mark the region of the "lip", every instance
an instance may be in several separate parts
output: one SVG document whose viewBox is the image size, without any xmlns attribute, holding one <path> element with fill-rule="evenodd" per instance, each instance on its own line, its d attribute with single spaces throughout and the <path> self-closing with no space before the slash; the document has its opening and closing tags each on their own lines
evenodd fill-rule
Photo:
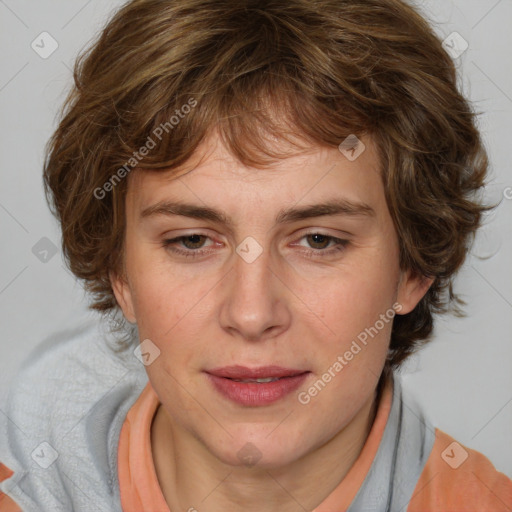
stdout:
<svg viewBox="0 0 512 512">
<path fill-rule="evenodd" d="M 273 378 L 290 377 L 305 373 L 306 370 L 286 368 L 274 365 L 257 367 L 258 368 L 250 368 L 238 365 L 234 365 L 232 366 L 215 368 L 206 372 L 207 373 L 214 376 L 235 379 L 248 379 L 267 378 L 265 377 Z"/>
<path fill-rule="evenodd" d="M 212 369 L 205 372 L 214 388 L 226 398 L 238 404 L 246 406 L 264 406 L 275 402 L 290 394 L 302 384 L 310 372 L 305 370 L 285 368 L 278 366 L 268 366 L 253 368 L 235 365 L 226 367 Z M 278 378 L 274 381 L 262 383 L 240 382 L 232 379 L 261 379 L 264 378 Z"/>
</svg>

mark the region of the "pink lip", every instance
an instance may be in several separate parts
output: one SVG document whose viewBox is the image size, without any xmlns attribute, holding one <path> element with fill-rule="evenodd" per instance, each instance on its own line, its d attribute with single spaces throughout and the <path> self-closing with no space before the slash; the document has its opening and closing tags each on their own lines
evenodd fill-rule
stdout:
<svg viewBox="0 0 512 512">
<path fill-rule="evenodd" d="M 260 367 L 251 369 L 243 366 L 230 366 L 206 371 L 208 376 L 215 389 L 227 398 L 241 405 L 250 406 L 261 406 L 270 404 L 284 397 L 299 387 L 310 372 L 308 371 L 272 366 Z M 232 379 L 261 379 L 264 378 L 279 378 L 275 381 L 263 383 L 240 382 Z"/>
</svg>

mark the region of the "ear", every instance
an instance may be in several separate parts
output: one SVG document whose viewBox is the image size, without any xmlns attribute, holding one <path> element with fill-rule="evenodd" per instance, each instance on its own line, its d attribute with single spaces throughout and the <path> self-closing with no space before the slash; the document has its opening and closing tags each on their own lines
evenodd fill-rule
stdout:
<svg viewBox="0 0 512 512">
<path fill-rule="evenodd" d="M 403 307 L 399 310 L 399 314 L 403 315 L 411 312 L 425 295 L 435 279 L 423 276 L 408 270 L 401 273 L 400 279 L 397 292 L 397 302 Z"/>
<path fill-rule="evenodd" d="M 133 299 L 131 289 L 127 279 L 124 275 L 119 275 L 113 272 L 110 272 L 109 277 L 113 291 L 117 301 L 120 306 L 127 321 L 131 323 L 136 323 L 136 318 L 133 303 Z"/>
</svg>

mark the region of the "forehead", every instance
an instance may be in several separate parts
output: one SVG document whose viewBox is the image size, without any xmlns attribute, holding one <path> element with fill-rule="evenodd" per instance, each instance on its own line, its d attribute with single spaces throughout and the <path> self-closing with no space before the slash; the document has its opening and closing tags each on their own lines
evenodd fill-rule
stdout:
<svg viewBox="0 0 512 512">
<path fill-rule="evenodd" d="M 236 159 L 222 142 L 219 136 L 213 134 L 199 147 L 185 164 L 175 169 L 152 171 L 142 169 L 133 171 L 129 178 L 127 208 L 141 211 L 158 201 L 187 199 L 198 204 L 241 207 L 245 204 L 258 204 L 262 207 L 278 209 L 286 204 L 315 202 L 338 195 L 349 201 L 371 203 L 377 206 L 384 198 L 379 156 L 374 142 L 370 136 L 360 137 L 357 158 L 352 158 L 353 153 L 326 146 L 312 145 L 299 149 L 274 141 L 270 144 L 279 145 L 283 157 L 272 161 L 268 165 L 256 167 L 247 166 Z"/>
</svg>

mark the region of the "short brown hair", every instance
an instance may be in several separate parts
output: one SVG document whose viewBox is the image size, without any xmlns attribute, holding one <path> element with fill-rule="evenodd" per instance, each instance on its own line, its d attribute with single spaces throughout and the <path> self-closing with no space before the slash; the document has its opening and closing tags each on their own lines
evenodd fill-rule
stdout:
<svg viewBox="0 0 512 512">
<path fill-rule="evenodd" d="M 127 3 L 115 14 L 92 47 L 77 59 L 74 72 L 74 85 L 65 104 L 61 121 L 48 146 L 44 174 L 46 192 L 53 211 L 61 223 L 63 252 L 73 273 L 85 281 L 86 288 L 93 296 L 92 308 L 105 312 L 118 309 L 108 274 L 121 268 L 125 217 L 126 174 L 134 167 L 153 170 L 174 168 L 186 162 L 209 133 L 217 129 L 228 148 L 243 164 L 261 166 L 280 156 L 267 146 L 264 133 L 291 141 L 295 134 L 306 142 L 335 147 L 349 135 L 372 135 L 378 147 L 387 202 L 399 237 L 401 267 L 435 279 L 432 286 L 413 312 L 395 318 L 387 367 L 396 367 L 432 333 L 433 314 L 458 310 L 461 301 L 453 291 L 453 277 L 463 262 L 485 208 L 474 195 L 483 186 L 488 163 L 471 106 L 458 90 L 456 68 L 425 18 L 402 0 L 136 0 Z M 161 127 L 158 143 L 140 161 L 134 156 Z"/>
</svg>

